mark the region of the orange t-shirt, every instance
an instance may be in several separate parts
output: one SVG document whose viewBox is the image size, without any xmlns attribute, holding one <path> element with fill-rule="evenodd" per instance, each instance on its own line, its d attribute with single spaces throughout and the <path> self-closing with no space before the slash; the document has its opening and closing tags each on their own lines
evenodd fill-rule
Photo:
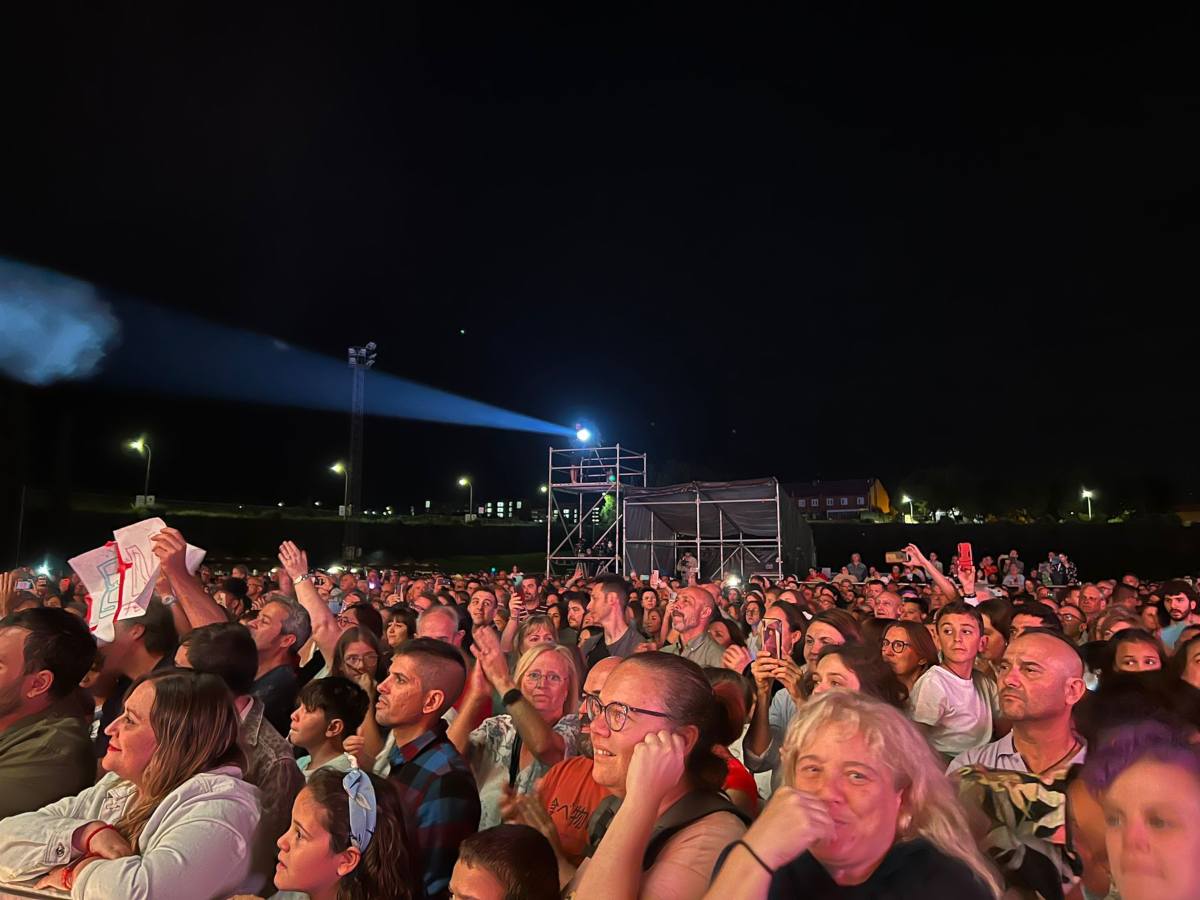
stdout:
<svg viewBox="0 0 1200 900">
<path fill-rule="evenodd" d="M 582 859 L 588 843 L 587 826 L 592 813 L 610 792 L 595 782 L 592 776 L 593 759 L 581 756 L 567 759 L 551 767 L 541 781 L 539 796 L 556 828 L 563 852 L 574 865 L 578 865 Z"/>
</svg>

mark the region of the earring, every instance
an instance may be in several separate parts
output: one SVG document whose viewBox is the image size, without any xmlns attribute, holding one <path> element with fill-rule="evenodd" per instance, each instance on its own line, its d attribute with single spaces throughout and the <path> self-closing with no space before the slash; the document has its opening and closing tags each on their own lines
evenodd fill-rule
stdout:
<svg viewBox="0 0 1200 900">
<path fill-rule="evenodd" d="M 906 812 L 899 817 L 897 823 L 897 833 L 902 836 L 906 835 L 912 823 L 912 815 Z"/>
</svg>

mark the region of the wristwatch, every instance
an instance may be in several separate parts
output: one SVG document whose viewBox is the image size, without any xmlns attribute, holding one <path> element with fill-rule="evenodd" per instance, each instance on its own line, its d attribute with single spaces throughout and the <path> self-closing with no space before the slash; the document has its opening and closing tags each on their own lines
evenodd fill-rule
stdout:
<svg viewBox="0 0 1200 900">
<path fill-rule="evenodd" d="M 519 688 L 514 687 L 503 695 L 502 700 L 505 706 L 509 707 L 513 705 L 524 698 L 522 693 Z"/>
<path fill-rule="evenodd" d="M 311 581 L 311 577 L 310 573 L 305 573 L 293 579 L 293 583 L 296 584 L 307 581 Z"/>
</svg>

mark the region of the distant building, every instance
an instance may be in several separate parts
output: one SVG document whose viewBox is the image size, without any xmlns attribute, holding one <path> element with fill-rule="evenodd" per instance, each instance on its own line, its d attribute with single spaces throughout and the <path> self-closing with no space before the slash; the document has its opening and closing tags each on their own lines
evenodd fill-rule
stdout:
<svg viewBox="0 0 1200 900">
<path fill-rule="evenodd" d="M 889 495 L 881 482 L 873 478 L 862 478 L 831 481 L 818 481 L 785 485 L 785 491 L 797 504 L 802 515 L 809 519 L 857 519 L 868 513 L 891 513 Z"/>
<path fill-rule="evenodd" d="M 520 517 L 524 506 L 524 501 L 514 501 L 510 500 L 484 501 L 477 513 L 484 518 L 513 519 Z"/>
</svg>

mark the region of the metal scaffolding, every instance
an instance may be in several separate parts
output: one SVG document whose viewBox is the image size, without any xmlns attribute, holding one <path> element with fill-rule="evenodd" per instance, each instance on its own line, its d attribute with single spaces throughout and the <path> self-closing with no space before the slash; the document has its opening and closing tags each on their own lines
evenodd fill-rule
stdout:
<svg viewBox="0 0 1200 900">
<path fill-rule="evenodd" d="M 547 538 L 546 575 L 569 572 L 580 564 L 592 575 L 622 572 L 623 496 L 626 488 L 646 486 L 646 455 L 617 445 L 602 447 L 549 448 L 547 488 Z"/>
<path fill-rule="evenodd" d="M 726 482 L 696 482 L 655 488 L 627 490 L 623 505 L 621 542 L 623 571 L 652 572 L 656 570 L 675 576 L 683 551 L 694 553 L 700 580 L 717 580 L 733 573 L 744 578 L 759 574 L 781 577 L 786 568 L 797 572 L 810 565 L 814 555 L 811 532 L 792 505 L 783 502 L 779 482 L 774 478 Z"/>
</svg>

